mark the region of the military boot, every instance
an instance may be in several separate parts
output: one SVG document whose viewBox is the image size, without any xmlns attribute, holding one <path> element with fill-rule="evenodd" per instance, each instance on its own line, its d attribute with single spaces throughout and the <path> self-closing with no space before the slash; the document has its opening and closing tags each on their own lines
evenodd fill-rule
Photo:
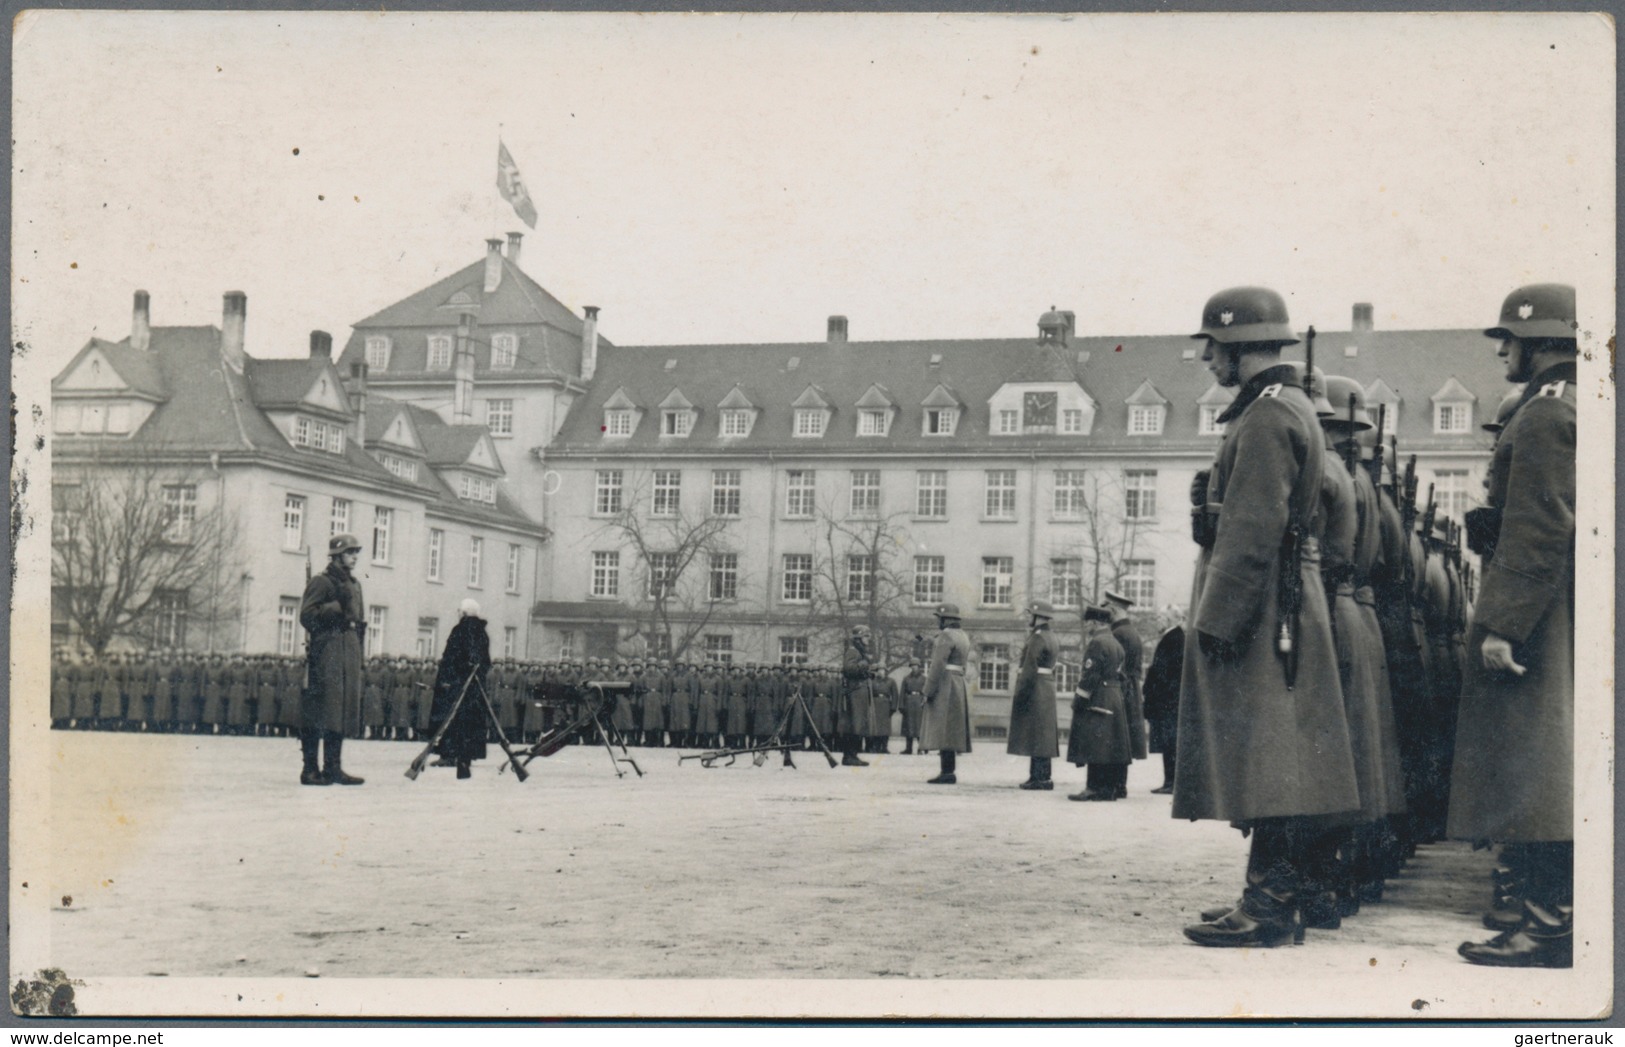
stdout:
<svg viewBox="0 0 1625 1047">
<path fill-rule="evenodd" d="M 324 744 L 324 773 L 329 783 L 341 785 L 362 785 L 365 779 L 347 774 L 342 767 L 342 753 L 343 735 L 335 732 L 328 732 Z"/>
<path fill-rule="evenodd" d="M 325 786 L 331 783 L 318 767 L 318 752 L 319 740 L 315 733 L 307 730 L 301 734 L 301 749 L 303 760 L 303 768 L 300 779 L 300 785 L 317 786 Z"/>
<path fill-rule="evenodd" d="M 1470 963 L 1490 966 L 1564 968 L 1572 968 L 1572 906 L 1546 907 L 1530 901 L 1524 901 L 1524 921 L 1518 928 L 1504 933 L 1485 943 L 1464 942 L 1458 949 L 1459 954 Z"/>
</svg>

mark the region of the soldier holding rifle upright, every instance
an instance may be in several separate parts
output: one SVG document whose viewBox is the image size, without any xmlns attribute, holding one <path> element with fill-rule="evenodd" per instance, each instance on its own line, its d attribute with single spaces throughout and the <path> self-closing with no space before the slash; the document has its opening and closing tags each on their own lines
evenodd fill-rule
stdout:
<svg viewBox="0 0 1625 1047">
<path fill-rule="evenodd" d="M 1571 967 L 1573 916 L 1573 828 L 1574 600 L 1576 487 L 1577 363 L 1575 290 L 1567 285 L 1543 284 L 1517 289 L 1504 300 L 1499 323 L 1484 333 L 1498 342 L 1508 382 L 1528 384 L 1498 440 L 1490 464 L 1486 506 L 1468 520 L 1468 542 L 1486 558 L 1476 605 L 1459 713 L 1448 829 L 1451 837 L 1504 843 L 1502 860 L 1512 873 L 1508 891 L 1523 903 L 1520 923 L 1486 943 L 1463 943 L 1459 953 L 1471 963 L 1502 966 Z"/>
<path fill-rule="evenodd" d="M 1225 820 L 1251 831 L 1251 849 L 1241 901 L 1222 916 L 1185 928 L 1187 938 L 1208 946 L 1273 945 L 1301 937 L 1300 895 L 1313 864 L 1324 859 L 1324 817 L 1358 809 L 1359 800 L 1318 557 L 1318 537 L 1307 531 L 1326 465 L 1321 429 L 1295 370 L 1279 360 L 1282 347 L 1296 344 L 1282 296 L 1264 288 L 1235 288 L 1212 296 L 1202 312 L 1203 359 L 1221 386 L 1238 389 L 1234 401 L 1217 420 L 1228 427 L 1211 470 L 1193 488 L 1193 536 L 1201 546 L 1192 597 L 1179 710 L 1180 733 L 1172 811 L 1174 818 Z"/>
<path fill-rule="evenodd" d="M 342 744 L 346 733 L 359 734 L 361 723 L 365 607 L 360 582 L 352 575 L 362 544 L 353 534 L 342 534 L 331 537 L 327 570 L 310 578 L 302 599 L 300 621 L 308 636 L 308 678 L 303 697 L 303 724 L 301 738 L 303 769 L 300 780 L 303 785 L 362 785 L 363 779 L 345 773 L 342 767 Z M 317 769 L 318 745 L 323 747 L 323 766 Z"/>
</svg>

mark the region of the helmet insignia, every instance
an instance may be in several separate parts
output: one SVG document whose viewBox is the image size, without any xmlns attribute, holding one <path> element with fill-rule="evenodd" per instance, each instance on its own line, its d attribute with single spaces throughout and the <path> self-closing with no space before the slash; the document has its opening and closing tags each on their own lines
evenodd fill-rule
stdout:
<svg viewBox="0 0 1625 1047">
<path fill-rule="evenodd" d="M 1519 306 L 1518 312 L 1519 318 L 1525 320 L 1530 319 L 1535 309 L 1531 303 L 1525 302 Z"/>
<path fill-rule="evenodd" d="M 1234 312 L 1228 310 L 1221 313 L 1219 318 L 1221 325 L 1228 326 L 1234 321 Z"/>
</svg>

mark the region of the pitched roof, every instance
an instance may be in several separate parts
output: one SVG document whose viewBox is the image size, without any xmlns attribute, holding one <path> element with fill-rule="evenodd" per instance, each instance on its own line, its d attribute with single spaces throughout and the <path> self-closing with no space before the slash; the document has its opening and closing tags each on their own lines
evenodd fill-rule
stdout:
<svg viewBox="0 0 1625 1047">
<path fill-rule="evenodd" d="M 1191 339 L 1180 335 L 1074 338 L 1066 348 L 1042 347 L 1031 338 L 874 342 L 608 347 L 600 351 L 596 381 L 571 410 L 549 453 L 625 453 L 664 447 L 647 418 L 628 436 L 605 442 L 600 431 L 605 398 L 617 391 L 639 407 L 653 407 L 677 382 L 696 403 L 717 403 L 736 386 L 762 412 L 749 438 L 723 441 L 713 425 L 699 424 L 685 442 L 687 448 L 738 453 L 745 449 L 803 452 L 876 451 L 876 438 L 856 438 L 854 421 L 843 420 L 840 410 L 822 438 L 795 438 L 792 406 L 805 406 L 811 389 L 826 404 L 853 404 L 874 384 L 884 385 L 901 410 L 882 446 L 899 451 L 943 450 L 945 437 L 922 434 L 922 403 L 943 384 L 967 406 L 949 443 L 979 449 L 1145 449 L 1145 439 L 1127 436 L 1128 399 L 1148 379 L 1170 404 L 1159 449 L 1212 449 L 1216 437 L 1198 435 L 1199 402 L 1214 402 L 1212 374 L 1196 355 L 1184 358 Z M 1424 402 L 1453 373 L 1482 400 L 1499 400 L 1505 384 L 1493 358 L 1493 345 L 1476 330 L 1362 331 L 1322 335 L 1324 343 L 1356 346 L 1354 356 L 1337 356 L 1331 369 L 1368 385 L 1380 379 L 1409 402 Z M 1098 405 L 1091 435 L 990 436 L 987 402 L 1003 384 L 1019 382 L 1077 379 Z M 1482 437 L 1436 436 L 1423 412 L 1407 411 L 1401 421 L 1401 441 L 1436 447 L 1480 447 Z"/>
<path fill-rule="evenodd" d="M 150 397 L 162 399 L 168 394 L 153 352 L 133 349 L 126 340 L 116 343 L 92 337 L 64 370 L 52 380 L 53 390 L 64 376 L 72 372 L 81 359 L 93 352 L 100 352 L 122 381 L 131 391 Z"/>
</svg>

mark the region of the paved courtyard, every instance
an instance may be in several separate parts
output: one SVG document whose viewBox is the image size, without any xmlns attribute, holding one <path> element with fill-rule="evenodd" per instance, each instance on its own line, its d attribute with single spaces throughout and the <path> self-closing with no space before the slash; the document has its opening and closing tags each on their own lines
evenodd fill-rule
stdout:
<svg viewBox="0 0 1625 1047">
<path fill-rule="evenodd" d="M 1379 904 L 1299 948 L 1211 950 L 1188 945 L 1179 932 L 1201 909 L 1236 897 L 1247 844 L 1227 825 L 1172 821 L 1156 764 L 1135 764 L 1127 802 L 1069 803 L 1083 772 L 1058 762 L 1055 793 L 1019 792 L 1026 765 L 992 742 L 961 758 L 958 787 L 928 787 L 936 757 L 881 755 L 867 769 L 828 768 L 819 754 L 797 754 L 798 771 L 748 762 L 708 769 L 669 750 L 630 750 L 646 774 L 617 779 L 602 748 L 572 747 L 534 764 L 524 785 L 487 760 L 463 783 L 448 768 L 404 778 L 415 744 L 349 742 L 346 767 L 368 779 L 363 788 L 300 788 L 295 740 L 51 732 L 50 883 L 13 892 L 13 906 L 49 906 L 49 963 L 88 982 L 81 1009 L 96 1012 L 95 980 L 108 979 L 108 1007 L 163 1000 L 184 985 L 278 985 L 267 1011 L 364 979 L 420 979 L 424 997 L 394 995 L 381 1013 L 433 1010 L 440 978 L 525 985 L 540 993 L 530 1013 L 761 1014 L 1007 1013 L 1067 1016 L 1214 1012 L 1217 987 L 1240 986 L 1235 1007 L 1284 1013 L 1381 1013 L 1436 1017 L 1557 999 L 1573 973 L 1485 971 L 1462 964 L 1454 948 L 1479 930 L 1491 858 L 1455 843 L 1426 846 Z M 626 979 L 648 982 L 601 1005 L 548 996 L 548 986 Z M 752 995 L 762 978 L 793 981 Z"/>
</svg>

